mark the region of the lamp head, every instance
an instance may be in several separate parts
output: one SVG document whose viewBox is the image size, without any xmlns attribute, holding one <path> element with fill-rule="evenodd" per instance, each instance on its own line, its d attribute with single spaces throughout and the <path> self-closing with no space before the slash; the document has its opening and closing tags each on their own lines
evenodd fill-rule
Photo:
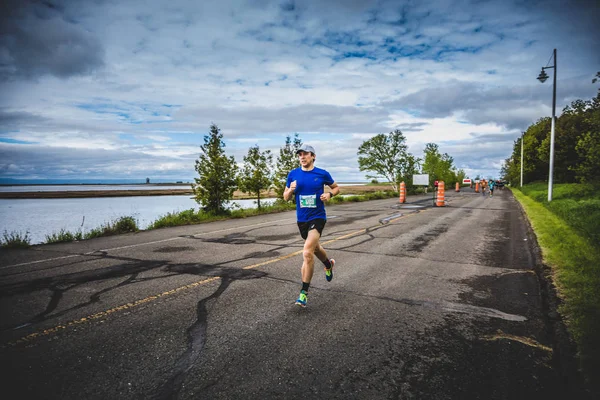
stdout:
<svg viewBox="0 0 600 400">
<path fill-rule="evenodd" d="M 542 66 L 542 69 L 538 77 L 537 78 L 540 82 L 544 83 L 548 78 L 549 77 L 546 73 L 544 68 Z"/>
</svg>

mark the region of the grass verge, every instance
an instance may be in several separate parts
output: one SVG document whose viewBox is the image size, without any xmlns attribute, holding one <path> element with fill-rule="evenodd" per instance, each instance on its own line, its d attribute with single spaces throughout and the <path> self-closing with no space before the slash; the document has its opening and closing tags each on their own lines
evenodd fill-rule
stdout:
<svg viewBox="0 0 600 400">
<path fill-rule="evenodd" d="M 79 240 L 83 240 L 84 236 L 82 231 L 80 231 L 73 233 L 62 228 L 58 233 L 54 233 L 45 236 L 45 243 L 49 244 L 54 243 L 69 242 Z"/>
<path fill-rule="evenodd" d="M 241 209 L 237 209 L 231 210 L 228 214 L 218 215 L 201 211 L 190 209 L 179 212 L 168 213 L 160 217 L 148 226 L 147 230 L 169 227 L 204 223 L 233 218 L 244 218 L 252 216 L 294 210 L 293 204 L 289 203 L 276 201 L 274 204 L 270 205 L 261 206 L 261 208 Z"/>
<path fill-rule="evenodd" d="M 112 221 L 107 223 L 101 226 L 90 231 L 85 233 L 84 238 L 89 239 L 97 237 L 116 235 L 126 233 L 135 232 L 140 231 L 138 227 L 137 222 L 133 217 L 129 216 L 124 216 Z"/>
<path fill-rule="evenodd" d="M 44 244 L 60 243 L 76 241 L 120 234 L 139 231 L 137 222 L 132 216 L 123 216 L 84 233 L 80 231 L 74 233 L 63 229 L 57 233 L 53 233 L 50 235 L 46 235 L 46 240 Z"/>
<path fill-rule="evenodd" d="M 565 214 L 567 208 L 573 210 L 573 214 L 581 213 L 574 204 L 564 207 L 560 204 L 545 203 L 538 200 L 540 196 L 537 189 L 524 187 L 523 191 L 513 188 L 513 194 L 522 205 L 536 234 L 541 249 L 544 263 L 551 268 L 557 289 L 562 302 L 559 309 L 569 331 L 577 343 L 580 365 L 585 379 L 596 393 L 600 387 L 594 376 L 600 376 L 600 304 L 600 244 L 574 223 L 563 219 L 563 215 L 570 220 L 572 215 Z M 557 192 L 564 190 L 569 191 L 569 188 L 558 188 Z"/>
<path fill-rule="evenodd" d="M 569 225 L 574 228 L 584 236 L 589 237 L 593 243 L 600 243 L 600 188 L 591 185 L 577 184 L 558 184 L 553 187 L 553 201 L 548 204 L 547 199 L 548 188 L 547 183 L 533 183 L 524 186 L 521 190 L 524 194 L 542 204 Z"/>
<path fill-rule="evenodd" d="M 277 200 L 272 204 L 260 207 L 262 208 L 235 209 L 224 215 L 216 215 L 192 209 L 165 214 L 148 226 L 147 230 L 160 228 L 205 223 L 231 218 L 245 218 L 253 216 L 295 210 L 295 206 L 293 202 L 286 202 L 282 200 Z M 332 197 L 331 204 L 338 204 L 346 202 L 356 202 L 397 197 L 399 195 L 392 191 L 376 191 L 378 192 L 366 193 L 364 195 L 342 196 Z"/>
<path fill-rule="evenodd" d="M 0 248 L 26 248 L 30 246 L 31 240 L 29 236 L 29 232 L 24 233 L 18 232 L 10 232 L 4 231 L 1 239 L 0 240 Z"/>
</svg>

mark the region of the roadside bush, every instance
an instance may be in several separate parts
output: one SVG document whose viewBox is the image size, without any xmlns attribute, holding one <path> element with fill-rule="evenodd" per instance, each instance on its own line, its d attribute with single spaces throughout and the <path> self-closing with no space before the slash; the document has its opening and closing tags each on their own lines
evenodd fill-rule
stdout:
<svg viewBox="0 0 600 400">
<path fill-rule="evenodd" d="M 136 221 L 133 217 L 129 216 L 125 216 L 117 219 L 111 222 L 105 224 L 98 228 L 93 229 L 85 234 L 85 239 L 89 239 L 98 237 L 107 236 L 139 231 L 139 229 Z"/>
<path fill-rule="evenodd" d="M 231 212 L 231 218 L 244 218 L 252 216 L 273 213 L 295 210 L 295 204 L 291 201 L 286 202 L 282 199 L 278 199 L 271 204 L 265 206 L 261 206 L 261 209 L 256 208 L 244 209 L 236 209 Z"/>
<path fill-rule="evenodd" d="M 148 226 L 147 230 L 160 228 L 187 225 L 197 224 L 210 221 L 223 219 L 224 215 L 218 216 L 202 211 L 197 211 L 193 208 L 179 212 L 173 212 L 165 214 Z"/>
<path fill-rule="evenodd" d="M 3 237 L 0 241 L 0 247 L 5 248 L 26 248 L 30 246 L 31 240 L 29 236 L 29 232 L 23 233 L 14 231 L 10 232 L 4 231 L 3 233 Z"/>
<path fill-rule="evenodd" d="M 73 233 L 67 231 L 63 228 L 57 233 L 53 233 L 50 235 L 46 235 L 46 239 L 45 243 L 49 244 L 53 243 L 70 242 L 78 240 L 83 240 L 83 233 L 80 231 Z"/>
</svg>

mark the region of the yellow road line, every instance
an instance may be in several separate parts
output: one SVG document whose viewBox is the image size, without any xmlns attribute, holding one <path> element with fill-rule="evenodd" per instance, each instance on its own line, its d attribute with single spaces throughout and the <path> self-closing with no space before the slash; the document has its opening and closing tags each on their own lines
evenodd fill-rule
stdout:
<svg viewBox="0 0 600 400">
<path fill-rule="evenodd" d="M 266 265 L 287 259 L 293 257 L 297 255 L 302 254 L 303 250 L 298 250 L 298 251 L 266 261 L 252 265 L 241 268 L 244 269 L 251 269 Z M 322 243 L 322 245 L 328 244 L 337 241 L 350 237 L 363 233 L 367 231 L 367 229 L 363 229 L 356 231 Z"/>
<path fill-rule="evenodd" d="M 155 295 L 129 303 L 122 305 L 75 320 L 41 331 L 35 332 L 1 346 L 0 347 L 14 346 L 31 341 L 37 338 L 49 335 L 70 327 L 105 317 L 113 313 L 129 309 L 158 299 L 167 296 L 208 283 L 222 278 L 218 276 L 199 281 L 186 285 Z M 289 254 L 270 260 L 241 268 L 245 270 L 255 268 L 287 259 L 302 254 L 303 250 L 299 250 Z M 381 225 L 362 229 L 341 236 L 322 243 L 324 245 L 365 233 L 370 229 L 373 230 L 381 227 Z M 401 216 L 388 222 L 393 222 L 405 216 Z"/>
<path fill-rule="evenodd" d="M 304 251 L 303 250 L 299 250 L 292 253 L 282 256 L 263 262 L 244 267 L 242 269 L 246 270 L 247 269 L 251 269 L 259 267 L 265 265 L 284 260 L 300 254 Z"/>
<path fill-rule="evenodd" d="M 32 333 L 17 340 L 2 346 L 2 347 L 13 346 L 30 341 L 34 339 L 52 334 L 69 327 L 85 323 L 94 320 L 102 318 L 119 311 L 127 310 L 158 299 L 167 296 L 192 288 L 220 279 L 220 277 L 214 277 L 205 279 L 158 294 L 141 299 L 134 302 L 127 303 L 119 306 L 78 319 L 41 331 Z"/>
</svg>

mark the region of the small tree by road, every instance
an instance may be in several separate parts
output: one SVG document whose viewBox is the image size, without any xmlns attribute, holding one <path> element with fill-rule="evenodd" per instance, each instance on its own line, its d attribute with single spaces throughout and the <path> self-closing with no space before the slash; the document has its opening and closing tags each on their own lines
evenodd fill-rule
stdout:
<svg viewBox="0 0 600 400">
<path fill-rule="evenodd" d="M 283 199 L 283 193 L 285 189 L 285 186 L 288 173 L 299 166 L 298 158 L 295 152 L 302 146 L 302 142 L 299 138 L 296 132 L 292 143 L 292 138 L 288 135 L 284 146 L 280 150 L 276 162 L 276 170 L 274 176 L 273 182 L 276 194 L 278 198 Z"/>
<path fill-rule="evenodd" d="M 256 194 L 257 198 L 257 204 L 259 209 L 261 208 L 260 199 L 261 191 L 268 190 L 272 182 L 271 170 L 272 166 L 272 155 L 270 149 L 262 152 L 257 144 L 256 146 L 250 147 L 248 153 L 244 158 L 244 166 L 239 177 L 239 186 L 241 191 Z"/>
<path fill-rule="evenodd" d="M 201 147 L 201 153 L 195 164 L 195 168 L 199 176 L 192 185 L 194 192 L 196 202 L 202 205 L 204 211 L 214 214 L 227 214 L 225 203 L 233 198 L 233 193 L 237 186 L 237 166 L 233 156 L 227 157 L 224 150 L 225 144 L 223 141 L 223 136 L 217 126 L 214 123 L 210 128 L 210 133 L 204 136 L 204 143 Z"/>
<path fill-rule="evenodd" d="M 414 158 L 407 150 L 406 139 L 400 130 L 396 130 L 387 134 L 379 134 L 370 139 L 363 142 L 359 148 L 358 153 L 359 170 L 373 172 L 388 179 L 393 190 L 397 192 L 401 179 L 413 174 L 418 166 L 418 159 Z M 367 175 L 367 178 L 376 178 L 376 176 Z"/>
<path fill-rule="evenodd" d="M 457 181 L 458 177 L 453 165 L 453 158 L 446 153 L 440 154 L 438 145 L 434 143 L 427 143 L 424 151 L 425 155 L 423 165 L 423 172 L 429 174 L 430 186 L 434 186 L 434 181 L 444 181 L 447 185 Z"/>
</svg>

